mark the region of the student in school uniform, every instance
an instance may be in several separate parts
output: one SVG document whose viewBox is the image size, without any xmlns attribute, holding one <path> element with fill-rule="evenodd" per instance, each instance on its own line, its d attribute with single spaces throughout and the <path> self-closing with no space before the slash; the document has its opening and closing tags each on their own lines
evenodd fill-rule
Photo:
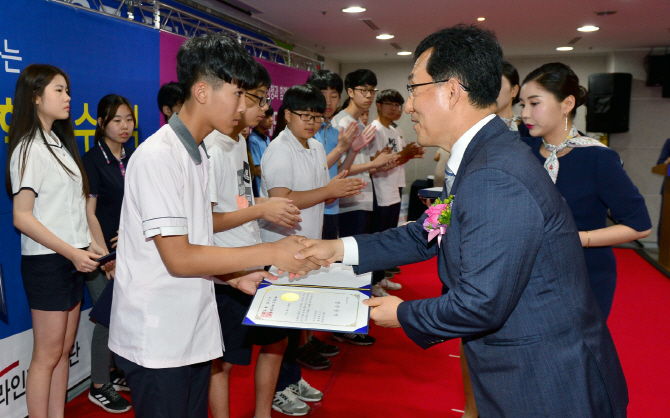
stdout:
<svg viewBox="0 0 670 418">
<path fill-rule="evenodd" d="M 397 166 L 389 170 L 375 172 L 372 176 L 374 190 L 373 213 L 370 224 L 370 233 L 380 232 L 397 227 L 400 212 L 401 198 L 399 185 L 404 182 L 404 171 L 403 166 L 411 159 L 422 155 L 422 147 L 406 147 L 400 144 L 401 139 L 396 128 L 391 125 L 402 113 L 404 99 L 398 91 L 391 89 L 381 91 L 376 99 L 378 118 L 370 124 L 375 127 L 375 140 L 369 145 L 371 153 L 389 152 L 396 156 Z M 385 276 L 385 271 L 373 271 L 373 288 L 377 287 L 377 293 L 389 295 L 384 289 L 397 290 L 403 288 L 400 284 L 392 281 Z"/>
<path fill-rule="evenodd" d="M 131 139 L 136 122 L 132 106 L 126 98 L 115 94 L 110 94 L 101 99 L 97 107 L 97 123 L 94 146 L 81 158 L 89 181 L 89 194 L 86 200 L 86 207 L 91 234 L 103 249 L 107 253 L 116 247 L 124 189 L 125 171 L 134 148 L 125 144 Z M 95 324 L 91 344 L 91 384 L 88 399 L 108 412 L 121 413 L 131 409 L 130 403 L 118 394 L 119 390 L 128 390 L 123 371 L 115 367 L 108 345 L 109 329 L 100 323 Z M 113 272 L 104 272 L 99 269 L 88 275 L 85 282 L 94 306 L 107 285 Z"/>
<path fill-rule="evenodd" d="M 291 228 L 260 220 L 262 242 L 272 242 L 287 236 L 297 234 L 307 237 L 320 237 L 322 233 L 325 201 L 329 203 L 339 198 L 356 195 L 366 186 L 363 180 L 356 178 L 344 178 L 348 172 L 343 171 L 332 179 L 329 174 L 327 157 L 323 145 L 313 137 L 320 127 L 326 107 L 326 101 L 318 88 L 308 84 L 290 87 L 284 95 L 283 103 L 284 113 L 279 115 L 286 121 L 286 127 L 268 147 L 261 162 L 263 174 L 261 185 L 261 195 L 265 197 L 279 197 L 291 199 L 301 211 L 301 222 Z M 289 337 L 289 346 L 284 356 L 284 361 L 277 385 L 273 407 L 278 411 L 292 415 L 302 415 L 310 409 L 303 401 L 320 401 L 323 394 L 309 385 L 302 377 L 296 360 L 297 350 L 301 337 L 299 332 Z"/>
<path fill-rule="evenodd" d="M 87 224 L 86 203 L 88 183 L 76 142 L 70 113 L 69 78 L 63 71 L 50 65 L 33 64 L 26 67 L 19 75 L 16 86 L 12 121 L 8 137 L 6 189 L 13 204 L 13 224 L 21 233 L 21 273 L 32 319 L 34 342 L 31 362 L 26 384 L 26 400 L 29 415 L 33 417 L 63 416 L 67 389 L 69 366 L 69 353 L 75 338 L 84 288 L 84 274 L 98 268 L 96 261 L 104 252 L 91 235 Z"/>
<path fill-rule="evenodd" d="M 165 123 L 167 123 L 173 114 L 179 112 L 184 102 L 184 94 L 183 89 L 179 83 L 175 82 L 170 82 L 162 85 L 157 96 L 158 107 L 164 119 Z"/>
<path fill-rule="evenodd" d="M 365 127 L 360 118 L 364 110 L 369 109 L 377 92 L 377 80 L 375 75 L 372 71 L 365 69 L 358 69 L 348 74 L 345 78 L 345 87 L 349 98 L 348 105 L 332 118 L 332 125 L 338 129 L 346 128 L 353 122 L 357 123 L 360 134 L 343 158 L 342 165 L 350 165 L 350 176 L 360 178 L 367 182 L 367 187 L 359 195 L 339 200 L 339 237 L 351 236 L 368 232 L 368 219 L 373 209 L 373 188 L 370 174 L 379 171 L 390 168 L 393 164 L 394 157 L 389 153 L 381 153 L 372 160 L 368 144 L 374 140 L 374 126 Z M 370 345 L 375 342 L 374 338 L 368 335 L 348 333 L 334 333 L 332 337 L 341 342 L 345 341 L 355 345 Z M 378 292 L 380 288 L 376 287 L 375 292 L 379 296 L 384 295 Z"/>
<path fill-rule="evenodd" d="M 271 141 L 271 137 L 267 134 L 274 124 L 274 110 L 270 104 L 265 112 L 264 116 L 249 134 L 248 143 L 256 174 L 254 178 L 255 189 L 257 193 L 256 196 L 259 196 L 260 190 L 260 185 L 262 173 L 261 164 L 261 160 L 264 153 Z"/>
<path fill-rule="evenodd" d="M 203 139 L 215 129 L 229 135 L 246 109 L 246 89 L 253 88 L 254 61 L 244 48 L 232 39 L 218 33 L 188 39 L 177 53 L 177 75 L 187 97 L 181 110 L 170 118 L 169 122 L 139 146 L 128 165 L 119 234 L 115 284 L 111 315 L 109 344 L 118 366 L 125 371 L 136 417 L 207 417 L 207 399 L 212 359 L 223 356 L 223 344 L 212 276 L 216 275 L 247 294 L 254 294 L 263 277 L 273 277 L 263 270 L 243 272 L 256 266 L 275 265 L 284 271 L 303 275 L 318 266 L 313 263 L 298 264 L 293 256 L 301 245 L 295 236 L 274 243 L 237 248 L 213 247 L 213 226 L 210 194 L 208 189 L 209 165 Z"/>
<path fill-rule="evenodd" d="M 300 211 L 286 198 L 259 199 L 258 203 L 251 192 L 252 182 L 243 131 L 253 127 L 263 119 L 269 104 L 267 93 L 271 83 L 270 75 L 260 63 L 256 63 L 256 75 L 253 81 L 254 87 L 246 92 L 247 110 L 229 137 L 215 130 L 204 139 L 208 151 L 210 164 L 209 190 L 213 208 L 214 244 L 223 247 L 240 247 L 261 244 L 261 238 L 257 218 L 289 227 L 294 226 L 300 219 Z M 229 383 L 230 373 L 234 365 L 247 365 L 251 364 L 253 344 L 261 346 L 256 366 L 255 380 L 256 396 L 255 418 L 269 418 L 282 358 L 287 342 L 288 329 L 266 327 L 250 327 L 242 324 L 253 297 L 216 279 L 215 290 L 224 343 L 226 348 L 223 357 L 213 361 L 210 381 L 209 406 L 213 418 L 229 417 Z"/>
</svg>

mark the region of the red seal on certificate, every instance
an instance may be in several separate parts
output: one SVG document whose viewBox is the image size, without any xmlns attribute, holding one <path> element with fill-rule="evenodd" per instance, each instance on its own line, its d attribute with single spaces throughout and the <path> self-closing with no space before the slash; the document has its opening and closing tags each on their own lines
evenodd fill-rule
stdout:
<svg viewBox="0 0 670 418">
<path fill-rule="evenodd" d="M 271 318 L 273 314 L 273 312 L 263 311 L 260 316 L 263 318 Z"/>
</svg>

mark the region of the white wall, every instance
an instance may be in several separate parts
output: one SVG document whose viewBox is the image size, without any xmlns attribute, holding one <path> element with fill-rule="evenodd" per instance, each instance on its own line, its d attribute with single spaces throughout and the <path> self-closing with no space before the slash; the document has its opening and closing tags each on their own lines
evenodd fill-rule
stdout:
<svg viewBox="0 0 670 418">
<path fill-rule="evenodd" d="M 570 66 L 578 76 L 582 85 L 588 88 L 588 76 L 593 73 L 614 72 L 628 72 L 633 74 L 630 122 L 630 132 L 621 134 L 613 134 L 610 138 L 610 146 L 620 154 L 627 172 L 644 197 L 654 226 L 652 233 L 644 242 L 656 242 L 655 228 L 659 218 L 661 177 L 651 174 L 650 170 L 655 164 L 665 139 L 670 137 L 670 99 L 661 98 L 660 87 L 645 87 L 646 74 L 643 65 L 643 60 L 648 51 L 623 51 L 600 55 L 579 55 L 569 54 L 529 57 L 506 57 L 518 70 L 522 81 L 529 72 L 543 64 L 550 62 L 562 62 Z M 407 76 L 411 73 L 412 65 L 411 59 L 403 62 L 371 63 L 348 63 L 340 65 L 342 78 L 349 72 L 359 68 L 368 68 L 377 74 L 379 90 L 390 88 L 398 90 L 406 97 Z M 435 163 L 432 158 L 436 149 L 431 147 L 426 154 L 426 159 L 410 161 L 406 168 L 408 186 L 417 178 L 425 178 L 434 171 Z M 398 123 L 406 135 L 408 142 L 415 141 L 416 137 L 409 117 L 405 114 Z M 578 109 L 575 125 L 585 133 L 585 106 Z M 376 109 L 373 105 L 369 118 L 376 118 Z"/>
</svg>

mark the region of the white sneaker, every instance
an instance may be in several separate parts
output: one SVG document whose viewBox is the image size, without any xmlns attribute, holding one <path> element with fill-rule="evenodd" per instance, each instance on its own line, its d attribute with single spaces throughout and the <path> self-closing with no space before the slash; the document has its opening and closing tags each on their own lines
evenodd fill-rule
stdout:
<svg viewBox="0 0 670 418">
<path fill-rule="evenodd" d="M 301 416 L 305 415 L 309 412 L 310 408 L 307 404 L 300 400 L 289 386 L 285 390 L 276 392 L 274 396 L 272 408 L 277 411 L 290 416 Z"/>
<path fill-rule="evenodd" d="M 288 385 L 291 389 L 301 401 L 310 402 L 317 402 L 323 400 L 323 393 L 320 391 L 312 387 L 303 378 L 296 384 Z"/>
<path fill-rule="evenodd" d="M 402 289 L 402 285 L 398 283 L 394 282 L 387 278 L 385 278 L 379 282 L 379 285 L 383 288 L 390 290 L 398 290 Z"/>
<path fill-rule="evenodd" d="M 378 284 L 372 286 L 371 291 L 372 296 L 379 297 L 390 296 L 390 294 L 384 289 L 379 285 Z"/>
</svg>

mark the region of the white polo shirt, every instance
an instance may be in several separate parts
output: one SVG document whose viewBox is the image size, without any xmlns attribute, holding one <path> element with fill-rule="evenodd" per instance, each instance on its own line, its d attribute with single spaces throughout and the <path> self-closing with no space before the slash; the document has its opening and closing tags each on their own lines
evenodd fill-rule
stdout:
<svg viewBox="0 0 670 418">
<path fill-rule="evenodd" d="M 366 188 L 362 190 L 360 194 L 355 196 L 339 199 L 340 213 L 344 213 L 359 210 L 373 211 L 373 188 L 369 172 L 365 171 L 356 175 L 347 176 L 351 178 L 362 178 L 367 184 Z M 332 126 L 338 129 L 343 128 L 347 128 L 351 122 L 355 121 L 352 115 L 345 110 L 341 110 L 331 121 Z M 370 162 L 369 145 L 359 151 L 354 160 L 352 165 L 364 164 Z M 360 134 L 365 129 L 365 125 L 359 120 L 357 121 Z M 341 158 L 342 162 L 346 157 L 347 153 L 344 153 Z"/>
<path fill-rule="evenodd" d="M 68 151 L 53 132 L 41 131 L 49 144 L 47 146 L 39 132 L 31 141 L 23 141 L 13 152 L 10 163 L 10 177 L 14 196 L 23 189 L 31 189 L 36 195 L 33 211 L 34 217 L 61 240 L 76 248 L 87 248 L 91 241 L 87 222 L 85 206 L 86 200 L 82 190 L 82 176 L 79 168 Z M 21 233 L 21 255 L 31 255 L 55 254 L 55 252 Z M 26 146 L 29 147 L 24 170 L 23 168 L 22 155 Z M 60 160 L 73 174 L 66 172 L 60 164 Z M 49 148 L 54 152 L 55 156 L 50 153 Z"/>
<path fill-rule="evenodd" d="M 247 208 L 254 205 L 252 182 L 245 138 L 240 134 L 237 141 L 215 130 L 204 139 L 209 157 L 209 187 L 210 199 L 213 204 L 213 213 L 227 213 Z M 214 245 L 231 248 L 256 245 L 261 243 L 260 230 L 257 220 L 253 220 L 240 226 L 223 231 L 214 234 Z M 214 278 L 215 283 L 223 284 L 227 283 Z"/>
<path fill-rule="evenodd" d="M 187 235 L 189 243 L 195 245 L 213 245 L 213 229 L 210 198 L 208 188 L 209 164 L 204 147 L 197 147 L 193 138 L 176 114 L 158 131 L 139 146 L 128 166 L 125 178 L 125 191 L 121 214 L 115 286 L 111 315 L 109 346 L 113 352 L 143 367 L 152 368 L 178 367 L 207 361 L 222 356 L 223 345 L 212 276 L 176 277 L 169 274 L 151 237 L 159 236 Z"/>
<path fill-rule="evenodd" d="M 310 138 L 307 143 L 310 149 L 305 149 L 287 127 L 270 143 L 261 160 L 262 175 L 260 195 L 268 198 L 268 190 L 278 187 L 283 187 L 295 191 L 307 191 L 326 186 L 330 179 L 325 150 L 322 144 L 314 138 Z M 261 237 L 263 242 L 274 242 L 290 235 L 301 235 L 309 238 L 320 239 L 322 235 L 324 208 L 323 202 L 309 208 L 301 209 L 302 222 L 292 228 L 288 228 L 260 219 L 259 223 L 261 230 Z"/>
<path fill-rule="evenodd" d="M 400 176 L 404 176 L 404 172 L 400 172 L 400 166 L 393 169 L 376 173 L 372 175 L 376 201 L 378 206 L 390 206 L 401 202 L 399 190 L 399 180 Z M 391 148 L 393 153 L 398 153 L 401 149 L 398 144 L 398 133 L 394 127 L 385 128 L 377 119 L 371 123 L 376 128 L 375 135 L 375 140 L 370 143 L 370 151 L 373 155 L 378 151 L 382 150 L 385 148 Z"/>
</svg>

